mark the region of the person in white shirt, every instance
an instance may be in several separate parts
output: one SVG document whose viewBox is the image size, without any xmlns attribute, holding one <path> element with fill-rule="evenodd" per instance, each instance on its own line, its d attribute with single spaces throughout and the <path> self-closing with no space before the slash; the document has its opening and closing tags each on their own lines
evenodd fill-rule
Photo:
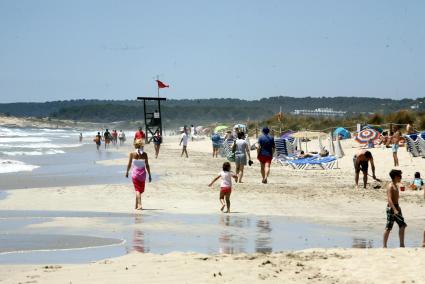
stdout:
<svg viewBox="0 0 425 284">
<path fill-rule="evenodd" d="M 232 189 L 232 177 L 237 181 L 238 176 L 231 172 L 231 166 L 229 162 L 225 162 L 224 164 L 223 162 L 223 169 L 213 180 L 209 185 L 211 188 L 215 181 L 216 181 L 221 178 L 220 193 L 220 194 L 219 198 L 222 206 L 220 210 L 223 211 L 226 205 L 227 209 L 226 213 L 230 213 L 230 197 Z M 226 202 L 225 203 L 224 198 L 226 198 Z"/>
<path fill-rule="evenodd" d="M 182 135 L 181 138 L 179 145 L 182 145 L 183 143 L 183 147 L 182 151 L 181 156 L 182 158 L 183 154 L 185 154 L 187 159 L 188 157 L 187 146 L 189 137 L 187 133 L 187 131 L 185 127 Z"/>
</svg>

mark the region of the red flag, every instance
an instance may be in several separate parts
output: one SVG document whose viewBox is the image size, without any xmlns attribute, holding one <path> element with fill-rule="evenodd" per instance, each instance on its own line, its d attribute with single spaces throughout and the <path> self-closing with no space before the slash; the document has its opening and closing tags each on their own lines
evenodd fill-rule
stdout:
<svg viewBox="0 0 425 284">
<path fill-rule="evenodd" d="M 169 85 L 167 85 L 162 82 L 158 80 L 156 80 L 157 84 L 158 84 L 158 88 L 169 88 Z"/>
</svg>

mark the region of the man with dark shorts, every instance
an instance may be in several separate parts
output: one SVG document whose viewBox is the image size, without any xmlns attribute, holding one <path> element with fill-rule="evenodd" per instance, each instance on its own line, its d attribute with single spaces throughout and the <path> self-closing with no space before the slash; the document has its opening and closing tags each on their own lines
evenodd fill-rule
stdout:
<svg viewBox="0 0 425 284">
<path fill-rule="evenodd" d="M 401 209 L 398 203 L 399 201 L 399 190 L 398 185 L 401 181 L 402 177 L 402 171 L 393 169 L 389 174 L 391 178 L 392 182 L 388 185 L 387 190 L 387 202 L 388 200 L 386 211 L 387 217 L 387 221 L 384 233 L 383 240 L 383 247 L 386 248 L 388 239 L 394 223 L 395 221 L 399 227 L 399 231 L 400 247 L 404 247 L 404 239 L 405 229 L 407 225 L 404 220 Z"/>
<path fill-rule="evenodd" d="M 262 131 L 264 133 L 258 138 L 257 159 L 259 160 L 261 167 L 262 183 L 266 184 L 268 176 L 269 176 L 270 168 L 271 161 L 272 161 L 275 148 L 275 144 L 274 139 L 273 137 L 269 135 L 269 129 L 270 128 L 264 127 Z"/>
<path fill-rule="evenodd" d="M 356 187 L 358 187 L 359 175 L 360 171 L 362 171 L 363 175 L 363 179 L 364 187 L 366 190 L 366 187 L 368 179 L 368 165 L 370 161 L 373 177 L 376 181 L 375 171 L 375 167 L 373 159 L 373 157 L 370 151 L 362 150 L 356 154 L 353 158 L 354 165 L 355 171 L 355 179 Z"/>
</svg>

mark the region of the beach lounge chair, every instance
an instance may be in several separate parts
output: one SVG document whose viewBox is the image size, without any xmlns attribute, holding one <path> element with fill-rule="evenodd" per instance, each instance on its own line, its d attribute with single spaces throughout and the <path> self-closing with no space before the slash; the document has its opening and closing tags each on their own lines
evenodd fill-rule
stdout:
<svg viewBox="0 0 425 284">
<path fill-rule="evenodd" d="M 338 159 L 334 156 L 330 156 L 322 157 L 319 155 L 311 157 L 298 159 L 288 161 L 288 164 L 294 169 L 310 169 L 316 167 L 318 167 L 324 170 L 327 169 L 332 169 Z"/>
<path fill-rule="evenodd" d="M 232 153 L 232 148 L 234 141 L 233 139 L 228 139 L 223 141 L 223 146 L 221 149 L 221 153 L 220 151 L 221 156 L 225 158 L 231 162 L 234 162 L 235 160 L 235 156 L 233 152 Z"/>
<path fill-rule="evenodd" d="M 294 142 L 295 138 L 288 138 L 284 139 L 280 138 L 276 138 L 275 140 L 275 144 L 276 150 L 274 160 L 281 164 L 282 165 L 287 166 L 288 164 L 287 160 L 292 160 L 296 158 L 294 155 L 295 146 L 290 142 L 287 141 L 291 141 Z"/>
<path fill-rule="evenodd" d="M 419 157 L 421 154 L 420 143 L 418 139 L 418 136 L 420 135 L 415 134 L 411 134 L 409 135 L 404 135 L 403 137 L 405 138 L 407 145 L 407 150 L 412 156 L 413 157 Z M 424 149 L 425 151 L 425 148 L 423 148 Z"/>
</svg>

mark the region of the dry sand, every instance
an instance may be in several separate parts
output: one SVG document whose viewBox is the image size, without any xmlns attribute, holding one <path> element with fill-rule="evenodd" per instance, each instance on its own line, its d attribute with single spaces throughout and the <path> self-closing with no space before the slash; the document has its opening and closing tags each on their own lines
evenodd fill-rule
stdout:
<svg viewBox="0 0 425 284">
<path fill-rule="evenodd" d="M 269 254 L 229 255 L 207 255 L 176 252 L 164 255 L 134 253 L 121 257 L 89 264 L 73 265 L 67 264 L 45 269 L 40 265 L 0 265 L 0 283 L 133 283 L 140 280 L 147 282 L 204 283 L 228 282 L 239 283 L 266 281 L 280 283 L 302 282 L 343 283 L 401 283 L 422 282 L 425 276 L 423 265 L 425 253 L 424 249 L 320 249 Z M 342 141 L 346 156 L 339 161 L 339 169 L 298 171 L 273 163 L 268 185 L 261 184 L 258 162 L 246 168 L 244 183 L 235 185 L 232 195 L 232 209 L 250 214 L 290 216 L 314 222 L 374 230 L 385 227 L 385 188 L 374 189 L 379 183 L 371 182 L 367 190 L 355 190 L 351 156 L 358 150 L 358 144 L 352 141 Z M 149 208 L 159 208 L 168 213 L 203 214 L 221 214 L 218 210 L 218 184 L 212 189 L 206 186 L 220 170 L 223 159 L 212 159 L 211 154 L 211 145 L 208 140 L 189 142 L 189 159 L 181 158 L 177 138 L 170 136 L 162 146 L 159 158 L 154 159 L 152 146 L 148 145 L 145 150 L 149 153 L 152 171 L 160 176 L 160 180 L 147 185 L 143 198 L 143 206 Z M 0 201 L 0 210 L 58 210 L 81 211 L 133 212 L 134 194 L 131 182 L 123 177 L 124 185 L 106 185 L 12 190 L 6 199 Z M 405 191 L 401 195 L 400 203 L 410 228 L 425 228 L 423 217 L 424 192 Z M 390 149 L 372 149 L 377 169 L 377 176 L 384 180 L 383 187 L 388 181 L 388 171 L 393 168 Z M 402 148 L 399 155 L 405 181 L 410 181 L 415 171 L 425 172 L 425 161 L 420 158 L 411 159 Z M 104 224 L 70 223 L 66 218 L 58 218 L 44 226 L 104 226 Z M 118 159 L 102 163 L 126 166 L 127 159 Z M 422 239 L 421 235 L 408 235 L 408 237 Z M 396 227 L 390 238 L 397 238 Z M 314 142 L 308 145 L 314 150 Z"/>
</svg>

